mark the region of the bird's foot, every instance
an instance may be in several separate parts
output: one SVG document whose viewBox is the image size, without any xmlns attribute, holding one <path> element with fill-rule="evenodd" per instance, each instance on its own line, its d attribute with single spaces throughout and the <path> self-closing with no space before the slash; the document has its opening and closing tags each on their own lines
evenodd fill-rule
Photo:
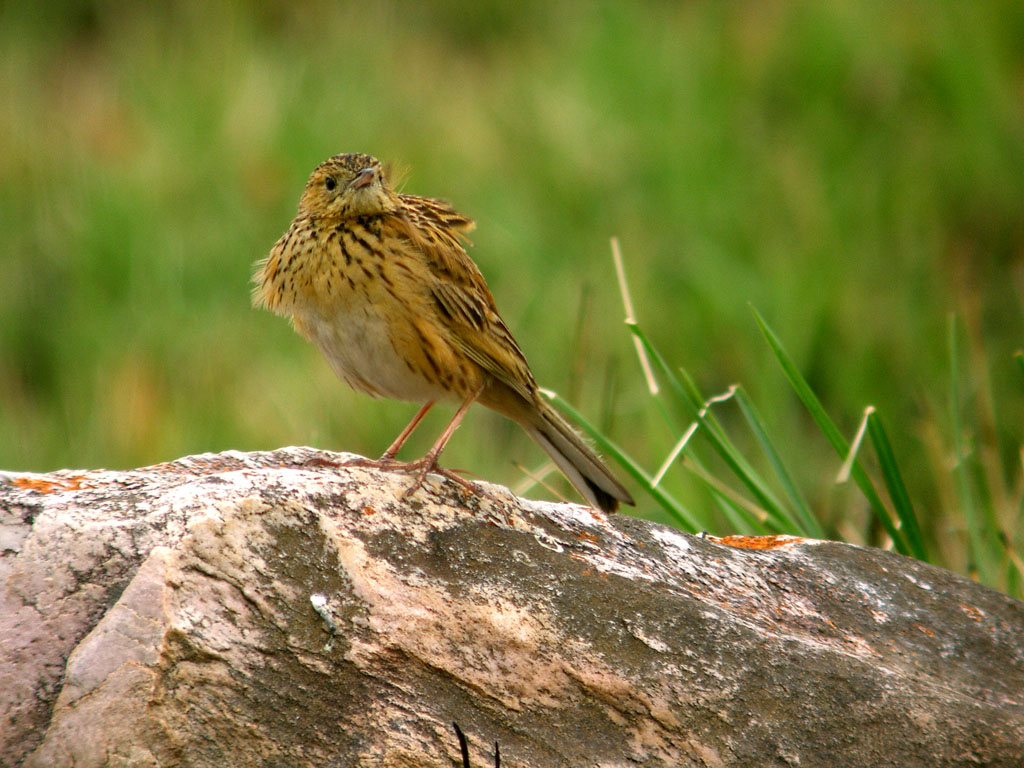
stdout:
<svg viewBox="0 0 1024 768">
<path fill-rule="evenodd" d="M 400 461 L 386 453 L 378 459 L 359 457 L 340 462 L 318 457 L 307 460 L 306 465 L 336 468 L 341 467 L 353 467 L 370 468 L 387 471 L 414 472 L 415 476 L 413 481 L 403 492 L 402 497 L 408 497 L 421 487 L 428 474 L 440 475 L 454 482 L 472 493 L 487 493 L 457 473 L 463 470 L 450 470 L 439 466 L 434 458 L 428 456 L 412 461 Z"/>
<path fill-rule="evenodd" d="M 421 487 L 429 474 L 439 475 L 455 483 L 473 495 L 482 495 L 499 504 L 507 504 L 507 499 L 503 500 L 482 486 L 473 483 L 461 476 L 467 470 L 453 470 L 438 466 L 436 458 L 429 455 L 413 461 L 401 461 L 386 453 L 378 459 L 358 457 L 339 462 L 317 457 L 309 460 L 305 463 L 310 466 L 371 468 L 379 470 L 416 473 L 412 483 L 401 493 L 402 498 L 407 498 Z"/>
<path fill-rule="evenodd" d="M 482 490 L 460 475 L 458 470 L 451 470 L 438 466 L 436 459 L 428 455 L 420 459 L 409 462 L 404 462 L 389 458 L 383 458 L 379 461 L 383 468 L 392 471 L 402 471 L 416 473 L 413 481 L 405 490 L 402 495 L 404 499 L 410 496 L 421 487 L 428 474 L 436 474 L 452 481 L 473 494 L 480 493 Z"/>
</svg>

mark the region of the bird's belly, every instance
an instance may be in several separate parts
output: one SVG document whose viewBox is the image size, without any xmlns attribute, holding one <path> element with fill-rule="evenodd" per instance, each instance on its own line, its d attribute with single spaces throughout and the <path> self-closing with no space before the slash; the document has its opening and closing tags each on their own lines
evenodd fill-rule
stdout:
<svg viewBox="0 0 1024 768">
<path fill-rule="evenodd" d="M 354 389 L 374 396 L 421 403 L 452 398 L 452 394 L 442 387 L 430 381 L 409 364 L 408 358 L 400 354 L 395 345 L 395 322 L 366 306 L 339 308 L 327 317 L 317 314 L 299 318 L 307 334 L 318 347 L 339 377 Z"/>
</svg>

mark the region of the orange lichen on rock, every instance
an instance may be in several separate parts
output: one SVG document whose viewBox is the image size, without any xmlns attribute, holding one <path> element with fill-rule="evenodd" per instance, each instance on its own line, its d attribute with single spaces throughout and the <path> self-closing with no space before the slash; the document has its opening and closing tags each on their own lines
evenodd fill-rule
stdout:
<svg viewBox="0 0 1024 768">
<path fill-rule="evenodd" d="M 779 548 L 794 543 L 805 541 L 803 538 L 785 535 L 757 536 L 732 535 L 723 537 L 708 536 L 707 539 L 715 543 L 737 548 L 766 550 Z"/>
<path fill-rule="evenodd" d="M 20 488 L 41 493 L 51 493 L 59 491 L 71 491 L 91 487 L 81 482 L 84 476 L 79 475 L 66 478 L 48 479 L 41 477 L 16 477 L 11 480 L 12 484 Z"/>
</svg>

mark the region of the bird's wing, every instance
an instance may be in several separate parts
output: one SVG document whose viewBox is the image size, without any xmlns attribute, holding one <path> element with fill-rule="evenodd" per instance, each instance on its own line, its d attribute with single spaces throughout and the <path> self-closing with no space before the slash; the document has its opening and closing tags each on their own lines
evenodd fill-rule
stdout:
<svg viewBox="0 0 1024 768">
<path fill-rule="evenodd" d="M 487 291 L 486 283 L 478 268 L 467 255 L 463 244 L 470 244 L 466 235 L 476 227 L 474 221 L 461 214 L 444 201 L 410 195 L 400 195 L 401 206 L 396 216 L 403 235 L 430 259 L 432 268 L 440 275 L 458 283 Z"/>
<path fill-rule="evenodd" d="M 465 234 L 474 228 L 472 220 L 457 212 L 447 202 L 402 194 L 403 210 L 396 223 L 401 235 L 425 257 L 434 280 L 429 288 L 441 318 L 450 330 L 454 341 L 467 356 L 496 378 L 529 400 L 533 398 L 537 387 L 521 350 L 497 311 L 493 297 L 480 270 L 467 254 L 463 245 Z"/>
</svg>

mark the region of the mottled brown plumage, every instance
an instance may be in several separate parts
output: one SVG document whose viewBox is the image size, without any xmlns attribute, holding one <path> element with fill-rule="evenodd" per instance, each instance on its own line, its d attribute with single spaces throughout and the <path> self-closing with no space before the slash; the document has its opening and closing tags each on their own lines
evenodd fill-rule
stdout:
<svg viewBox="0 0 1024 768">
<path fill-rule="evenodd" d="M 297 216 L 255 273 L 254 304 L 291 318 L 296 330 L 319 347 L 339 377 L 355 389 L 370 395 L 423 403 L 423 408 L 376 465 L 419 469 L 417 487 L 427 472 L 436 470 L 436 459 L 471 403 L 477 401 L 519 423 L 546 451 L 580 492 L 594 507 L 613 512 L 620 501 L 633 504 L 631 497 L 582 438 L 541 397 L 522 352 L 499 315 L 482 274 L 465 251 L 466 235 L 475 224 L 444 201 L 398 193 L 390 186 L 378 161 L 365 154 L 333 156 L 313 171 L 301 199 Z M 462 403 L 454 418 L 428 454 L 418 462 L 402 463 L 393 460 L 398 449 L 429 408 L 440 399 Z"/>
</svg>

